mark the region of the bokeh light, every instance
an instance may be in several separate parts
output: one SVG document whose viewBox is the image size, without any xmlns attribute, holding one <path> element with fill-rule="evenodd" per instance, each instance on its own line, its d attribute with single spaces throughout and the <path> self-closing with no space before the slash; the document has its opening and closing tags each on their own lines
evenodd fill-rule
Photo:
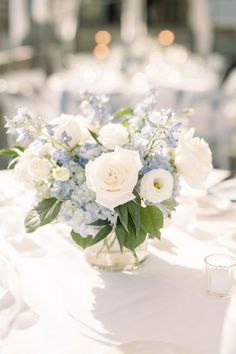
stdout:
<svg viewBox="0 0 236 354">
<path fill-rule="evenodd" d="M 107 45 L 111 42 L 111 38 L 112 38 L 110 33 L 108 31 L 102 30 L 100 31 L 98 31 L 95 35 L 95 42 L 98 44 L 102 44 Z"/>
<path fill-rule="evenodd" d="M 96 58 L 100 59 L 104 59 L 108 57 L 110 50 L 108 46 L 104 44 L 99 44 L 97 45 L 96 45 L 93 51 L 94 54 Z"/>
<path fill-rule="evenodd" d="M 163 30 L 159 33 L 158 37 L 159 43 L 164 46 L 168 46 L 172 44 L 175 40 L 175 35 L 172 31 L 168 30 Z"/>
</svg>

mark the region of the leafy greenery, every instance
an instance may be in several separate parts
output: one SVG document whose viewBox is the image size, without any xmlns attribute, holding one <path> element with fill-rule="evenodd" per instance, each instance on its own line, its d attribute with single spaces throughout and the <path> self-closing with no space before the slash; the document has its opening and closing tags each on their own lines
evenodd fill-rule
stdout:
<svg viewBox="0 0 236 354">
<path fill-rule="evenodd" d="M 126 232 L 124 246 L 129 249 L 133 251 L 134 251 L 136 247 L 137 247 L 144 242 L 147 235 L 147 234 L 141 227 L 137 236 L 134 230 L 131 225 L 129 228 L 129 233 Z"/>
<path fill-rule="evenodd" d="M 98 138 L 98 134 L 93 131 L 89 129 L 88 130 L 90 134 L 96 142 L 100 145 L 103 145 L 99 142 Z"/>
<path fill-rule="evenodd" d="M 132 115 L 134 114 L 134 110 L 130 107 L 124 107 L 119 110 L 115 112 L 113 116 L 115 117 L 119 117 L 127 115 Z"/>
<path fill-rule="evenodd" d="M 162 202 L 162 204 L 166 206 L 166 208 L 167 206 L 169 210 L 174 211 L 178 205 L 179 204 L 175 201 L 177 200 L 172 199 L 168 199 Z"/>
<path fill-rule="evenodd" d="M 81 247 L 84 249 L 93 245 L 101 241 L 112 232 L 112 228 L 110 225 L 106 225 L 98 231 L 94 238 L 91 236 L 84 237 L 77 233 L 73 230 L 71 232 L 72 239 Z"/>
<path fill-rule="evenodd" d="M 139 204 L 140 200 L 130 201 L 116 208 L 118 215 L 117 224 L 115 230 L 116 236 L 122 252 L 124 246 L 134 252 L 136 247 L 143 243 L 147 235 L 150 234 L 160 239 L 160 229 L 163 225 L 163 215 L 158 207 L 151 205 L 144 208 Z M 25 221 L 25 228 L 28 233 L 34 232 L 39 227 L 51 223 L 57 216 L 60 210 L 62 203 L 62 201 L 55 198 L 49 198 L 42 201 L 27 214 Z M 96 237 L 91 236 L 83 237 L 78 233 L 72 230 L 71 234 L 72 238 L 80 247 L 84 249 L 93 245 L 105 239 L 112 232 L 112 227 L 108 220 L 100 220 L 100 219 L 90 224 L 90 225 L 100 228 L 95 236 Z"/>
<path fill-rule="evenodd" d="M 7 149 L 1 149 L 0 152 L 1 155 L 8 155 L 13 159 L 17 158 L 21 153 L 25 151 L 24 147 L 17 145 L 16 145 L 11 148 Z"/>
<path fill-rule="evenodd" d="M 26 215 L 25 222 L 25 226 L 26 232 L 30 233 L 35 231 L 35 230 L 41 226 L 51 223 L 57 216 L 61 208 L 62 202 L 62 201 L 55 198 L 49 198 L 42 201 Z"/>
<path fill-rule="evenodd" d="M 140 228 L 141 219 L 140 216 L 140 206 L 133 201 L 132 201 L 130 202 L 129 202 L 127 206 L 128 206 L 128 211 L 131 218 L 134 224 L 136 232 L 136 235 L 138 235 Z"/>
<path fill-rule="evenodd" d="M 133 252 L 134 252 L 137 247 L 145 241 L 148 233 L 160 239 L 160 230 L 163 226 L 163 215 L 160 209 L 154 205 L 150 205 L 145 208 L 141 206 L 141 201 L 138 194 L 135 199 L 119 206 L 114 209 L 118 213 L 118 218 L 115 230 L 116 237 L 119 243 L 122 252 L 124 246 Z M 71 234 L 74 241 L 83 249 L 91 246 L 106 238 L 112 232 L 112 227 L 108 220 L 97 220 L 89 225 L 100 227 L 100 228 L 95 237 L 90 236 L 84 237 L 74 231 Z M 172 203 L 172 200 L 167 200 L 166 203 Z"/>
<path fill-rule="evenodd" d="M 72 238 L 74 241 L 76 243 L 82 248 L 84 249 L 92 245 L 93 245 L 93 237 L 91 236 L 83 237 L 78 233 L 76 233 L 76 232 L 72 230 L 71 233 Z"/>
<path fill-rule="evenodd" d="M 144 230 L 145 231 L 149 234 L 150 234 L 160 239 L 160 230 L 163 226 L 163 215 L 160 209 L 154 205 L 150 205 L 144 208 L 141 208 L 141 225 Z"/>
<path fill-rule="evenodd" d="M 129 119 L 124 119 L 126 120 L 123 120 L 121 124 L 125 127 L 128 128 L 129 126 Z"/>
<path fill-rule="evenodd" d="M 108 221 L 106 220 L 99 219 L 95 221 L 89 224 L 89 225 L 94 226 L 104 226 L 108 224 Z"/>
<path fill-rule="evenodd" d="M 117 223 L 115 230 L 116 236 L 120 246 L 121 251 L 123 250 L 123 246 L 125 242 L 125 237 L 126 231 L 122 225 L 121 223 Z"/>
<path fill-rule="evenodd" d="M 101 241 L 102 240 L 111 233 L 112 229 L 112 226 L 108 225 L 105 226 L 101 229 L 99 230 L 94 239 L 93 243 L 95 244 Z"/>
<path fill-rule="evenodd" d="M 127 204 L 129 203 L 124 203 L 126 204 L 123 204 L 115 208 L 115 210 L 117 213 L 119 217 L 119 219 L 125 230 L 128 231 L 128 209 Z"/>
<path fill-rule="evenodd" d="M 142 243 L 143 243 L 148 233 L 156 237 L 160 239 L 160 230 L 163 226 L 163 215 L 160 209 L 153 205 L 148 206 L 145 208 L 141 207 L 141 203 L 140 198 L 136 198 L 134 201 L 130 201 L 114 209 L 118 212 L 118 220 L 115 231 L 121 250 L 125 247 L 133 251 Z"/>
</svg>

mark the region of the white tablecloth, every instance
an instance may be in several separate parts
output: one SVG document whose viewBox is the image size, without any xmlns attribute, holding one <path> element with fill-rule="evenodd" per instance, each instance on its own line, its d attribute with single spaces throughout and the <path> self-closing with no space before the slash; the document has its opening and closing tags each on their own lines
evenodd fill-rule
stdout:
<svg viewBox="0 0 236 354">
<path fill-rule="evenodd" d="M 39 316 L 38 322 L 26 330 L 13 330 L 7 340 L 3 354 L 102 354 L 113 345 L 138 340 L 155 340 L 176 343 L 198 354 L 220 354 L 220 342 L 231 341 L 231 334 L 235 320 L 235 299 L 209 297 L 206 293 L 203 258 L 210 253 L 219 252 L 231 252 L 222 241 L 224 230 L 236 228 L 236 210 L 234 206 L 224 213 L 218 215 L 198 218 L 194 231 L 190 232 L 182 228 L 171 225 L 163 230 L 162 241 L 150 240 L 150 257 L 147 263 L 137 270 L 130 273 L 109 273 L 96 271 L 88 266 L 84 259 L 82 251 L 66 237 L 68 230 L 62 225 L 45 226 L 33 234 L 25 236 L 23 229 L 23 214 L 30 208 L 31 196 L 21 192 L 21 187 L 15 183 L 11 175 L 6 172 L 0 174 L 0 236 L 7 240 L 18 266 L 22 281 L 22 288 L 24 299 Z M 230 350 L 222 354 L 236 354 L 236 345 Z M 18 195 L 15 199 L 13 190 Z"/>
</svg>

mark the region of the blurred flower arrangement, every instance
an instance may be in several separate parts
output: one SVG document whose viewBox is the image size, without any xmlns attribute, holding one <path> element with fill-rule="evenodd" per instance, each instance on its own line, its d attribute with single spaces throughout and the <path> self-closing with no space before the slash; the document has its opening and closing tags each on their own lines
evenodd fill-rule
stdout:
<svg viewBox="0 0 236 354">
<path fill-rule="evenodd" d="M 80 93 L 80 114 L 73 116 L 63 114 L 49 123 L 42 118 L 31 117 L 26 108 L 19 108 L 16 116 L 12 119 L 7 119 L 8 132 L 18 135 L 17 143 L 27 140 L 31 142 L 26 149 L 19 145 L 1 152 L 12 156 L 15 175 L 17 179 L 36 191 L 37 203 L 25 218 L 25 227 L 27 232 L 32 233 L 39 227 L 55 221 L 66 223 L 70 226 L 73 240 L 83 248 L 89 247 L 105 239 L 114 231 L 121 250 L 125 247 L 135 253 L 135 249 L 144 242 L 148 233 L 160 239 L 160 230 L 163 226 L 163 216 L 169 216 L 177 204 L 175 200 L 179 190 L 179 178 L 180 174 L 190 186 L 201 187 L 212 167 L 211 152 L 207 143 L 198 137 L 193 137 L 194 129 L 184 134 L 174 112 L 170 110 L 156 111 L 157 94 L 152 90 L 147 97 L 133 109 L 128 106 L 110 115 L 106 109 L 107 98 L 103 96 L 95 96 L 87 92 Z"/>
</svg>

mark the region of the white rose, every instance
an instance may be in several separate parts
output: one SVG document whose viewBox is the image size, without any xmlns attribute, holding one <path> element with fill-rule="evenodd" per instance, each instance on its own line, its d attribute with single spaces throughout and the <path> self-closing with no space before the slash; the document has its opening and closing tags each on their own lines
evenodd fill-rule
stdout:
<svg viewBox="0 0 236 354">
<path fill-rule="evenodd" d="M 122 146 L 128 143 L 129 141 L 128 135 L 129 135 L 127 130 L 122 124 L 118 124 L 108 123 L 102 127 L 99 133 L 99 140 L 102 144 L 104 146 L 108 149 L 113 149 L 117 146 Z"/>
<path fill-rule="evenodd" d="M 26 156 L 29 158 L 37 157 L 41 158 L 47 155 L 50 155 L 52 151 L 53 147 L 51 143 L 49 143 L 43 144 L 37 141 L 33 141 L 24 152 L 25 156 Z"/>
<path fill-rule="evenodd" d="M 153 203 L 160 203 L 165 200 L 169 199 L 172 195 L 174 181 L 172 176 L 170 172 L 163 169 L 155 169 L 150 171 L 144 175 L 141 181 L 141 185 L 140 192 L 141 196 L 146 200 Z"/>
<path fill-rule="evenodd" d="M 42 180 L 48 178 L 49 174 L 51 170 L 51 166 L 50 162 L 46 159 L 42 159 L 36 157 L 31 160 L 29 160 L 28 165 L 29 173 L 35 181 L 36 180 Z"/>
<path fill-rule="evenodd" d="M 14 168 L 14 175 L 17 181 L 24 183 L 30 186 L 32 182 L 32 177 L 29 171 L 29 160 L 25 158 L 21 157 L 20 157 L 15 167 Z"/>
<path fill-rule="evenodd" d="M 175 161 L 178 172 L 182 175 L 186 182 L 192 187 L 199 188 L 203 188 L 205 181 L 213 167 L 212 164 L 212 154 L 208 144 L 204 140 L 197 137 L 193 137 L 194 133 L 194 129 L 190 129 L 184 136 L 180 138 L 179 145 L 176 150 L 176 156 Z"/>
<path fill-rule="evenodd" d="M 76 145 L 80 144 L 83 139 L 83 134 L 82 130 L 84 127 L 82 129 L 81 121 L 84 118 L 81 116 L 77 116 L 62 114 L 61 116 L 53 121 L 52 124 L 57 124 L 57 125 L 54 130 L 54 135 L 57 140 L 61 140 L 62 137 L 65 132 L 70 139 L 68 142 L 68 146 L 73 149 Z"/>
<path fill-rule="evenodd" d="M 53 169 L 53 178 L 58 181 L 67 181 L 70 177 L 70 172 L 67 168 L 63 167 L 59 167 L 59 166 Z"/>
<path fill-rule="evenodd" d="M 142 166 L 138 152 L 116 147 L 114 152 L 108 153 L 104 153 L 93 161 L 89 161 L 85 168 L 86 182 L 89 188 L 95 192 L 96 196 L 96 202 L 110 209 L 112 209 L 119 205 L 123 204 L 135 198 L 135 196 L 132 192 L 138 180 L 138 172 Z"/>
</svg>

